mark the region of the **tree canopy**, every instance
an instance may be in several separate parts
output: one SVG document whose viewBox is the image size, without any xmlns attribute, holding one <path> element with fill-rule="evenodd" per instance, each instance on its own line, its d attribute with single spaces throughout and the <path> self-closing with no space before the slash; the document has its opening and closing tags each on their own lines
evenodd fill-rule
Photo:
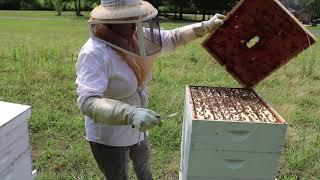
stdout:
<svg viewBox="0 0 320 180">
<path fill-rule="evenodd" d="M 203 15 L 203 20 L 205 19 L 205 15 L 212 15 L 216 13 L 221 13 L 225 14 L 236 4 L 237 0 L 221 0 L 217 1 L 199 0 L 146 0 L 156 7 L 160 13 L 174 13 L 174 18 L 182 19 L 184 17 L 182 15 L 186 13 L 201 14 Z M 59 15 L 63 11 L 75 11 L 77 16 L 81 15 L 81 10 L 92 10 L 96 5 L 100 4 L 100 0 L 0 0 L 0 9 L 5 9 L 9 10 L 14 9 L 46 10 L 56 10 Z M 285 0 L 285 2 L 290 4 L 290 6 L 302 8 L 312 12 L 313 16 L 319 18 L 320 16 L 320 0 Z"/>
<path fill-rule="evenodd" d="M 313 18 L 320 18 L 320 0 L 295 0 L 296 5 L 300 6 L 303 9 L 310 11 L 312 14 Z"/>
</svg>

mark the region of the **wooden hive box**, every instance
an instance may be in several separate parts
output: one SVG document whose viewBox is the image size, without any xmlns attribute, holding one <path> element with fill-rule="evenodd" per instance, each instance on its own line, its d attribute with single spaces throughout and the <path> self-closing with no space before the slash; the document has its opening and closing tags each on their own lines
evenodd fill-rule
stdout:
<svg viewBox="0 0 320 180">
<path fill-rule="evenodd" d="M 250 89 L 238 88 L 222 88 L 191 86 L 186 87 L 185 107 L 181 148 L 181 152 L 180 179 L 184 180 L 188 179 L 201 180 L 212 180 L 216 179 L 221 180 L 231 179 L 254 180 L 274 180 L 277 174 L 278 162 L 283 148 L 287 125 L 286 121 L 277 114 L 257 93 Z"/>
<path fill-rule="evenodd" d="M 31 150 L 29 142 L 28 124 L 28 120 L 31 114 L 31 107 L 29 106 L 10 103 L 0 101 L 0 179 L 11 180 L 33 180 L 32 169 Z"/>
</svg>

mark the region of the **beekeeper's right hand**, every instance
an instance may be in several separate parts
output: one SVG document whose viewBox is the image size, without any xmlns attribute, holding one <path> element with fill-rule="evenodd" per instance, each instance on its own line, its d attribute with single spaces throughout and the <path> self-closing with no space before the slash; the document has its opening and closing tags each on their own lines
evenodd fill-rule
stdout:
<svg viewBox="0 0 320 180">
<path fill-rule="evenodd" d="M 151 110 L 142 108 L 135 108 L 133 114 L 132 118 L 132 122 L 129 124 L 132 124 L 133 127 L 138 129 L 140 131 L 145 131 L 151 128 L 156 125 L 161 125 L 160 116 L 160 115 Z"/>
<path fill-rule="evenodd" d="M 105 98 L 95 97 L 91 97 L 86 99 L 84 103 L 81 105 L 80 110 L 83 114 L 93 119 L 95 123 L 103 123 L 111 125 L 131 125 L 136 128 L 140 131 L 145 131 L 155 126 L 156 125 L 161 125 L 160 116 L 153 111 L 146 109 L 141 108 L 137 108 L 128 104 L 120 102 L 121 101 Z"/>
</svg>

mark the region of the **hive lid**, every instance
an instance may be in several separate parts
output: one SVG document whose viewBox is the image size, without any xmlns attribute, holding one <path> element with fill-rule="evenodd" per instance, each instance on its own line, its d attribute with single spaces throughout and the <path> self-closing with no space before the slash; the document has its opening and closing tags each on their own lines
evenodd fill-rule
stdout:
<svg viewBox="0 0 320 180">
<path fill-rule="evenodd" d="M 30 117 L 31 113 L 31 107 L 26 105 L 15 104 L 11 103 L 5 102 L 0 101 L 0 128 L 1 128 L 9 122 L 14 119 L 21 116 L 22 117 L 21 120 L 26 120 Z"/>
<path fill-rule="evenodd" d="M 273 72 L 285 64 L 304 50 L 316 42 L 316 38 L 277 0 L 240 0 L 227 16 L 224 25 L 214 31 L 201 45 L 225 68 L 242 86 L 249 87 L 254 86 Z"/>
</svg>

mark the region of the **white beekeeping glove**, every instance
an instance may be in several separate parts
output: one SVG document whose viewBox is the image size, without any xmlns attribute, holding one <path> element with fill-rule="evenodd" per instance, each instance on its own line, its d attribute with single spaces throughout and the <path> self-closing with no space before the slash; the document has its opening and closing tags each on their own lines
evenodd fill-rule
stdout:
<svg viewBox="0 0 320 180">
<path fill-rule="evenodd" d="M 215 14 L 210 20 L 201 22 L 202 23 L 197 23 L 189 25 L 174 29 L 173 32 L 173 40 L 176 46 L 184 45 L 191 41 L 203 36 L 210 32 L 216 28 L 220 26 L 224 23 L 223 18 L 224 20 L 225 16 L 220 14 Z"/>
<path fill-rule="evenodd" d="M 132 120 L 129 124 L 132 124 L 134 128 L 140 129 L 138 130 L 141 131 L 145 131 L 155 126 L 156 125 L 161 125 L 162 123 L 160 120 L 160 115 L 151 110 L 142 108 L 135 108 L 133 113 Z"/>
<path fill-rule="evenodd" d="M 93 119 L 95 123 L 103 123 L 111 125 L 131 125 L 141 131 L 145 131 L 155 126 L 156 125 L 161 125 L 160 116 L 153 111 L 148 109 L 141 108 L 137 108 L 128 104 L 120 102 L 121 101 L 106 98 L 94 97 L 90 97 L 84 102 L 80 109 L 83 114 Z"/>
</svg>

